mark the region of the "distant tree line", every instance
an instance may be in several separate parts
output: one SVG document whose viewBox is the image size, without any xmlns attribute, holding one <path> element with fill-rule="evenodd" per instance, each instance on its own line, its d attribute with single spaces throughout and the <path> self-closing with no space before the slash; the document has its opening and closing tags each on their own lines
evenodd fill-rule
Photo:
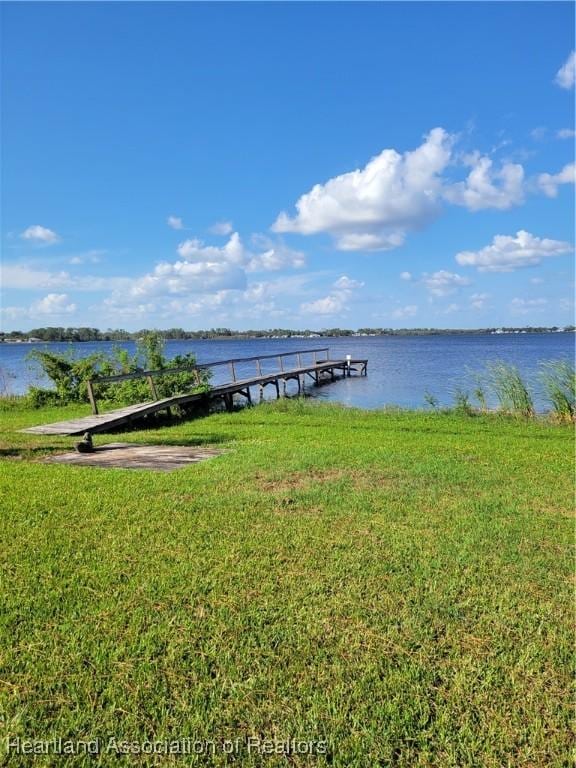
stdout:
<svg viewBox="0 0 576 768">
<path fill-rule="evenodd" d="M 45 342 L 81 342 L 138 340 L 153 332 L 157 332 L 166 340 L 245 338 L 308 338 L 350 336 L 416 336 L 437 335 L 502 333 L 541 333 L 561 331 L 575 331 L 575 326 L 557 327 L 525 326 L 514 327 L 463 329 L 412 328 L 408 329 L 378 328 L 361 328 L 357 330 L 345 329 L 337 327 L 319 330 L 299 330 L 276 328 L 277 329 L 239 331 L 226 328 L 214 328 L 207 330 L 187 331 L 181 328 L 173 328 L 159 331 L 147 329 L 130 332 L 123 329 L 108 329 L 104 331 L 89 327 L 39 327 L 26 332 L 18 331 L 0 332 L 0 342 L 26 341 L 35 340 Z"/>
</svg>

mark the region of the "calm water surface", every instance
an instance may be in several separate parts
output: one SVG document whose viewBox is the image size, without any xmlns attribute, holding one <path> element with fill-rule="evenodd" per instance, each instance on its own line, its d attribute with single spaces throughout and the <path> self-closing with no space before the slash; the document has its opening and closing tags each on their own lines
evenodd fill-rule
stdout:
<svg viewBox="0 0 576 768">
<path fill-rule="evenodd" d="M 343 358 L 347 354 L 369 360 L 367 377 L 353 377 L 320 387 L 309 386 L 308 392 L 318 398 L 370 409 L 391 405 L 406 407 L 423 407 L 425 392 L 432 393 L 444 406 L 452 403 L 455 390 L 459 387 L 472 391 L 474 387 L 473 371 L 481 371 L 488 361 L 503 361 L 515 365 L 533 386 L 538 408 L 544 407 L 537 375 L 539 363 L 549 360 L 574 360 L 574 333 L 550 333 L 546 334 L 457 335 L 410 337 L 345 337 L 325 339 L 282 339 L 169 341 L 166 345 L 167 357 L 192 352 L 200 363 L 236 357 L 245 357 L 329 346 L 331 358 Z M 31 384 L 47 386 L 48 382 L 43 380 L 37 366 L 25 358 L 32 349 L 45 349 L 53 351 L 72 349 L 77 356 L 85 356 L 96 351 L 111 352 L 115 345 L 134 351 L 134 342 L 94 342 L 96 343 L 0 344 L 0 385 L 5 392 L 23 394 Z M 254 375 L 254 363 L 238 369 L 238 376 Z M 214 382 L 228 378 L 227 370 L 221 369 Z"/>
</svg>

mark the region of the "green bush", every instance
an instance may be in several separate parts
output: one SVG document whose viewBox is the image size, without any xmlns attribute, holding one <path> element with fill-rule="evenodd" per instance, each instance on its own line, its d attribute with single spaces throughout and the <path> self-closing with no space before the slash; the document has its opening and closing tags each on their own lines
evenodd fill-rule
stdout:
<svg viewBox="0 0 576 768">
<path fill-rule="evenodd" d="M 136 352 L 132 355 L 125 349 L 115 348 L 110 357 L 98 352 L 86 357 L 78 358 L 72 349 L 63 353 L 33 350 L 28 357 L 39 364 L 43 372 L 54 384 L 54 389 L 31 388 L 28 395 L 29 402 L 34 408 L 49 404 L 78 403 L 89 402 L 87 382 L 98 378 L 147 371 L 160 371 L 167 368 L 191 368 L 190 372 L 186 371 L 154 377 L 153 381 L 159 398 L 169 397 L 179 393 L 208 391 L 211 371 L 197 370 L 195 355 L 189 353 L 167 360 L 164 351 L 164 341 L 158 332 L 146 333 L 138 342 Z M 117 382 L 94 382 L 94 392 L 100 403 L 111 405 L 126 405 L 149 400 L 152 395 L 148 382 L 144 377 Z"/>
</svg>

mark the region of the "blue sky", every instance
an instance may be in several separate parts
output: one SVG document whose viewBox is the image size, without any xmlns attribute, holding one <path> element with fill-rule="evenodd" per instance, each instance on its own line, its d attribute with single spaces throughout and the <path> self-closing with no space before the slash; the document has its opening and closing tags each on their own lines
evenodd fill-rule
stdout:
<svg viewBox="0 0 576 768">
<path fill-rule="evenodd" d="M 137 328 L 183 328 L 474 327 L 509 325 L 563 325 L 573 322 L 574 164 L 574 6 L 570 3 L 222 3 L 4 3 L 2 7 L 2 165 L 2 327 L 6 330 L 52 325 Z"/>
</svg>

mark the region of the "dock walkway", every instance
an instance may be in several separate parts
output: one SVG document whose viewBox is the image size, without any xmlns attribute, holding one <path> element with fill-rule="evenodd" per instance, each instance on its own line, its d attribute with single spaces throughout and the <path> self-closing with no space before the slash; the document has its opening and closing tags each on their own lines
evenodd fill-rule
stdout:
<svg viewBox="0 0 576 768">
<path fill-rule="evenodd" d="M 251 387 L 258 387 L 262 399 L 265 386 L 275 386 L 277 398 L 286 393 L 286 382 L 292 380 L 297 382 L 298 392 L 302 391 L 306 375 L 317 384 L 327 377 L 334 382 L 337 370 L 344 376 L 350 376 L 353 372 L 367 376 L 367 359 L 328 359 L 329 348 L 303 350 L 286 353 L 245 358 L 237 358 L 196 365 L 194 369 L 186 368 L 170 368 L 157 371 L 144 371 L 95 379 L 88 382 L 88 390 L 93 413 L 85 417 L 27 428 L 20 431 L 28 433 L 50 435 L 75 435 L 107 431 L 133 422 L 152 413 L 200 401 L 223 399 L 228 410 L 232 408 L 234 395 L 240 395 L 252 402 Z M 231 380 L 213 386 L 206 392 L 183 393 L 165 398 L 157 398 L 153 379 L 158 376 L 216 368 L 220 366 L 228 366 L 231 373 Z M 101 382 L 121 381 L 136 378 L 146 378 L 149 382 L 153 400 L 99 414 L 95 394 L 94 386 Z M 237 378 L 237 365 L 255 362 L 257 371 L 255 376 Z M 262 361 L 278 360 L 278 369 L 267 373 L 262 372 Z M 292 357 L 297 359 L 297 367 L 285 368 L 285 360 Z M 307 364 L 303 362 L 304 355 L 313 355 L 313 359 Z M 317 354 L 326 352 L 326 357 L 318 361 Z"/>
</svg>

